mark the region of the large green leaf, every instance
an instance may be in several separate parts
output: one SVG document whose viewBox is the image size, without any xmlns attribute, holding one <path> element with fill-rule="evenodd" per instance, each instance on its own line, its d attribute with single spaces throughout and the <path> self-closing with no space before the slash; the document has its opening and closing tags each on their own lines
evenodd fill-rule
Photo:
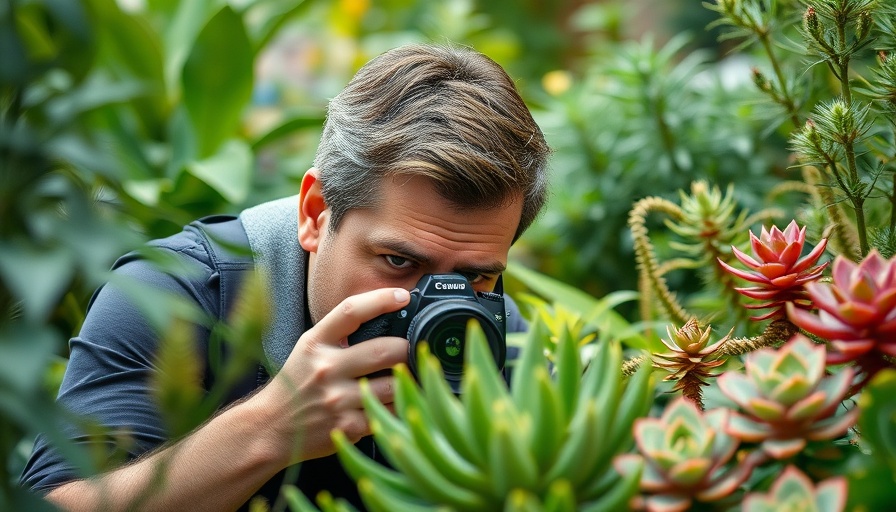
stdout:
<svg viewBox="0 0 896 512">
<path fill-rule="evenodd" d="M 0 242 L 0 276 L 14 296 L 22 301 L 25 317 L 36 322 L 46 318 L 69 285 L 74 274 L 74 264 L 72 252 L 64 248 L 53 250 L 41 250 L 25 240 Z"/>
<path fill-rule="evenodd" d="M 209 17 L 214 0 L 195 0 L 186 2 L 180 1 L 173 11 L 168 7 L 162 7 L 170 17 L 165 25 L 164 38 L 165 57 L 164 62 L 165 79 L 170 97 L 179 99 L 181 78 L 184 64 L 200 31 Z"/>
<path fill-rule="evenodd" d="M 114 0 L 90 0 L 97 19 L 100 59 L 117 73 L 135 78 L 143 84 L 146 94 L 132 102 L 139 114 L 136 120 L 142 124 L 148 136 L 153 137 L 161 136 L 169 110 L 165 80 L 163 46 L 160 34 L 153 27 L 145 15 L 124 13 Z"/>
<path fill-rule="evenodd" d="M 257 51 L 264 48 L 277 33 L 282 26 L 290 20 L 306 11 L 314 3 L 310 0 L 269 0 L 255 2 L 246 9 L 252 20 L 258 20 L 248 28 Z"/>
<path fill-rule="evenodd" d="M 182 77 L 184 101 L 198 141 L 198 157 L 203 158 L 213 154 L 223 141 L 235 133 L 241 119 L 242 114 L 250 99 L 253 86 L 253 69 L 254 53 L 243 23 L 241 16 L 228 6 L 221 9 L 202 29 L 184 65 Z"/>
<path fill-rule="evenodd" d="M 604 332 L 610 332 L 610 338 L 618 339 L 630 347 L 642 349 L 650 346 L 640 333 L 640 327 L 630 324 L 619 314 L 613 310 L 615 306 L 637 298 L 637 293 L 630 291 L 618 291 L 599 299 L 592 296 L 581 290 L 515 262 L 511 261 L 506 272 L 507 275 L 520 281 L 532 291 L 548 301 L 559 304 L 576 313 L 588 324 L 596 326 Z"/>
<path fill-rule="evenodd" d="M 322 112 L 310 112 L 308 113 L 298 113 L 288 117 L 267 132 L 259 136 L 252 144 L 252 150 L 257 151 L 265 146 L 290 135 L 298 131 L 306 129 L 319 129 L 323 124 L 325 120 L 325 114 Z"/>
<path fill-rule="evenodd" d="M 541 273 L 528 268 L 521 264 L 511 261 L 508 265 L 506 274 L 520 281 L 531 290 L 549 301 L 561 304 L 571 310 L 584 316 L 599 305 L 598 299 L 581 290 Z"/>
<path fill-rule="evenodd" d="M 208 158 L 188 165 L 187 169 L 190 173 L 199 178 L 217 191 L 230 203 L 240 204 L 247 198 L 250 191 L 253 166 L 253 155 L 247 144 L 239 140 L 233 139 L 226 142 L 220 151 Z"/>
</svg>

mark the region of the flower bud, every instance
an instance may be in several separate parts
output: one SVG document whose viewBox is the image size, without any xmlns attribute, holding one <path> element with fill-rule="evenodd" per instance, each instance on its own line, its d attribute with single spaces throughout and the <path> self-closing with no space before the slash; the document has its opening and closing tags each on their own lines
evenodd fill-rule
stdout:
<svg viewBox="0 0 896 512">
<path fill-rule="evenodd" d="M 753 80 L 756 85 L 761 91 L 765 92 L 769 92 L 771 89 L 771 85 L 767 79 L 758 68 L 754 67 L 752 69 Z"/>
<path fill-rule="evenodd" d="M 804 28 L 809 35 L 817 41 L 821 41 L 822 30 L 815 8 L 810 5 L 804 15 Z"/>
<path fill-rule="evenodd" d="M 820 147 L 821 139 L 816 127 L 815 123 L 811 119 L 807 119 L 804 129 L 804 132 L 808 140 L 816 147 Z"/>
<path fill-rule="evenodd" d="M 870 11 L 865 10 L 860 12 L 856 24 L 856 32 L 857 40 L 861 41 L 865 39 L 868 35 L 873 25 L 873 21 L 869 12 Z"/>
</svg>

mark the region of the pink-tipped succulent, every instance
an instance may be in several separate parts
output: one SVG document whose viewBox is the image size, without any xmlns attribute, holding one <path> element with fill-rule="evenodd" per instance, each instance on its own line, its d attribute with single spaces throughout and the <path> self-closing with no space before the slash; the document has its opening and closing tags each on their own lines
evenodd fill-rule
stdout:
<svg viewBox="0 0 896 512">
<path fill-rule="evenodd" d="M 736 288 L 738 292 L 745 296 L 762 302 L 744 306 L 750 309 L 770 309 L 767 313 L 752 317 L 753 321 L 785 317 L 785 304 L 792 303 L 798 308 L 808 308 L 810 304 L 804 285 L 820 277 L 828 262 L 816 265 L 826 246 L 828 240 L 822 239 L 806 256 L 800 257 L 804 249 L 806 228 L 798 226 L 794 220 L 782 231 L 775 226 L 768 230 L 762 227 L 760 237 L 750 232 L 751 246 L 755 258 L 748 255 L 733 246 L 732 251 L 736 258 L 752 270 L 746 271 L 737 269 L 719 259 L 719 264 L 727 271 L 735 276 L 756 284 L 756 286 Z"/>
<path fill-rule="evenodd" d="M 896 357 L 896 257 L 886 261 L 876 250 L 872 250 L 864 260 L 857 264 L 841 256 L 836 257 L 833 267 L 833 283 L 809 283 L 807 290 L 814 305 L 819 310 L 817 315 L 800 309 L 788 308 L 788 314 L 791 321 L 802 329 L 830 342 L 830 350 L 827 355 L 827 364 L 840 364 L 857 360 L 869 373 L 883 366 L 883 356 Z"/>
<path fill-rule="evenodd" d="M 672 402 L 664 411 L 660 418 L 641 418 L 635 421 L 634 434 L 639 454 L 620 455 L 613 462 L 619 474 L 627 475 L 643 466 L 640 484 L 642 493 L 631 502 L 635 508 L 655 512 L 675 512 L 688 510 L 695 500 L 703 502 L 715 502 L 731 494 L 750 476 L 754 465 L 749 459 L 738 464 L 728 465 L 740 442 L 725 432 L 730 410 L 716 409 L 703 414 L 693 402 L 682 397 Z"/>
<path fill-rule="evenodd" d="M 709 344 L 711 328 L 701 329 L 696 319 L 692 318 L 680 329 L 676 329 L 672 326 L 667 326 L 668 339 L 661 339 L 662 343 L 668 348 L 669 352 L 654 354 L 654 365 L 672 373 L 663 379 L 677 381 L 672 390 L 681 391 L 683 396 L 692 400 L 702 411 L 703 407 L 701 387 L 708 385 L 706 381 L 719 375 L 714 370 L 726 362 L 721 350 L 729 335 L 713 343 Z"/>
<path fill-rule="evenodd" d="M 744 413 L 734 413 L 727 427 L 727 433 L 743 441 L 761 443 L 762 451 L 777 459 L 789 458 L 804 448 L 809 440 L 829 440 L 841 436 L 856 422 L 859 410 L 854 408 L 840 415 L 835 414 L 849 391 L 854 374 L 853 368 L 848 367 L 831 376 L 825 376 L 826 346 L 814 343 L 799 333 L 779 349 L 765 348 L 751 353 L 746 357 L 745 366 L 746 373 L 727 372 L 719 378 L 718 383 L 722 393 L 736 403 Z"/>
<path fill-rule="evenodd" d="M 742 505 L 742 512 L 769 512 L 790 511 L 819 512 L 841 512 L 845 509 L 847 494 L 847 483 L 844 477 L 834 477 L 826 480 L 816 485 L 803 473 L 794 466 L 788 466 L 774 483 L 768 493 L 751 493 L 745 496 Z"/>
</svg>

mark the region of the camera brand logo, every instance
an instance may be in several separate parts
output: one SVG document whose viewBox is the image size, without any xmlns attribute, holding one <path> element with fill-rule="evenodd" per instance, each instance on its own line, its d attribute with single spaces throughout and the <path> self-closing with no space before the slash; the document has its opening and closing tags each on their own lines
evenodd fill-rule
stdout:
<svg viewBox="0 0 896 512">
<path fill-rule="evenodd" d="M 435 289 L 440 290 L 462 290 L 466 288 L 466 283 L 447 283 L 435 282 Z"/>
</svg>

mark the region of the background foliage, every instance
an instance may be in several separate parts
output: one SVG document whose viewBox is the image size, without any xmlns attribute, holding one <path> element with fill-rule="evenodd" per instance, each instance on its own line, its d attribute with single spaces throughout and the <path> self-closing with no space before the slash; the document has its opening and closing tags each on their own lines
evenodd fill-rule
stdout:
<svg viewBox="0 0 896 512">
<path fill-rule="evenodd" d="M 715 17 L 705 7 L 683 0 L 665 2 L 496 0 L 228 0 L 0 0 L 0 414 L 0 504 L 30 502 L 15 484 L 37 431 L 54 432 L 54 420 L 64 414 L 52 403 L 67 356 L 67 340 L 78 332 L 91 292 L 106 280 L 113 259 L 152 238 L 167 236 L 195 218 L 218 212 L 234 212 L 263 200 L 296 193 L 301 175 L 310 166 L 326 103 L 367 59 L 401 43 L 429 41 L 465 43 L 495 58 L 514 76 L 553 148 L 553 196 L 544 215 L 513 249 L 509 287 L 518 292 L 550 286 L 525 272 L 533 268 L 571 286 L 563 294 L 577 311 L 592 311 L 590 329 L 610 326 L 629 347 L 648 348 L 658 342 L 625 328 L 639 319 L 628 291 L 638 289 L 634 247 L 627 221 L 633 202 L 650 195 L 675 200 L 701 178 L 723 189 L 736 181 L 735 198 L 741 207 L 758 212 L 776 183 L 800 175 L 788 159 L 788 136 L 797 126 L 756 88 L 750 67 L 765 66 L 756 46 L 729 55 L 737 40 L 718 42 L 719 28 L 705 27 Z M 682 268 L 666 275 L 672 287 L 699 305 L 700 269 Z M 804 109 L 832 89 L 817 66 L 805 75 L 799 94 Z M 108 464 L 107 456 L 65 448 L 88 474 Z M 675 233 L 659 230 L 652 239 L 661 257 L 674 257 Z M 793 218 L 801 197 L 777 196 L 776 205 Z M 173 308 L 159 301 L 152 314 L 163 320 Z M 607 300 L 593 304 L 573 289 Z M 177 341 L 177 323 L 169 320 L 172 343 Z M 556 319 L 561 313 L 554 309 L 544 315 Z"/>
</svg>

